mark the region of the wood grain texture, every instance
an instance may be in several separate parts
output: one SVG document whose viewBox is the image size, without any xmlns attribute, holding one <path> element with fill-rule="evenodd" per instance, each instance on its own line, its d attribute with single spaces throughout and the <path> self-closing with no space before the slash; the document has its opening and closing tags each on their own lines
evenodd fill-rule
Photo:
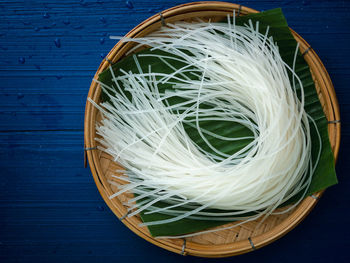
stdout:
<svg viewBox="0 0 350 263">
<path fill-rule="evenodd" d="M 104 260 L 122 262 L 147 262 L 152 260 L 159 262 L 176 262 L 181 260 L 191 262 L 206 262 L 210 260 L 187 257 L 183 258 L 149 244 L 129 231 L 108 209 L 97 191 L 89 170 L 83 168 L 83 132 L 84 104 L 91 80 L 102 58 L 116 43 L 108 38 L 108 34 L 123 35 L 148 17 L 162 10 L 186 1 L 132 1 L 133 9 L 129 8 L 125 1 L 0 1 L 0 164 L 1 170 L 0 193 L 0 262 L 100 262 Z M 252 1 L 239 1 L 239 3 L 258 10 L 282 7 L 290 26 L 311 44 L 327 68 L 336 90 L 341 110 L 342 124 L 342 145 L 337 166 L 339 185 L 328 189 L 320 202 L 304 222 L 282 239 L 258 251 L 231 259 L 219 260 L 223 262 L 249 262 L 253 261 L 294 262 L 302 259 L 309 262 L 345 262 L 350 260 L 346 250 L 350 245 L 349 214 L 348 210 L 350 181 L 348 174 L 350 149 L 350 110 L 349 99 L 350 67 L 348 62 L 350 58 L 350 1 Z M 61 46 L 54 44 L 58 37 Z"/>
</svg>

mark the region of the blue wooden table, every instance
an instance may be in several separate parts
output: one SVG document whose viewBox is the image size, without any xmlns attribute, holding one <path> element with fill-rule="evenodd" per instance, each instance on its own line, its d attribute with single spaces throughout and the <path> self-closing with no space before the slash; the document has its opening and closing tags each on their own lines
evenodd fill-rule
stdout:
<svg viewBox="0 0 350 263">
<path fill-rule="evenodd" d="M 173 0 L 121 1 L 1 1 L 0 6 L 0 230 L 0 262 L 178 262 L 211 262 L 216 261 L 191 257 L 182 257 L 159 248 L 138 237 L 117 220 L 101 198 L 95 186 L 89 169 L 83 168 L 83 129 L 85 101 L 93 75 L 101 61 L 115 43 L 108 35 L 123 35 L 146 18 L 167 8 L 186 2 Z M 340 105 L 342 121 L 342 142 L 337 168 L 339 185 L 329 188 L 309 216 L 295 229 L 286 236 L 271 245 L 251 253 L 237 257 L 216 260 L 220 262 L 296 262 L 301 260 L 307 262 L 349 262 L 350 234 L 349 225 L 350 179 L 348 175 L 350 148 L 350 88 L 350 1 L 275 1 L 271 0 L 257 1 L 239 1 L 240 4 L 260 10 L 282 7 L 290 26 L 303 36 L 318 54 L 325 65 L 333 81 Z"/>
</svg>

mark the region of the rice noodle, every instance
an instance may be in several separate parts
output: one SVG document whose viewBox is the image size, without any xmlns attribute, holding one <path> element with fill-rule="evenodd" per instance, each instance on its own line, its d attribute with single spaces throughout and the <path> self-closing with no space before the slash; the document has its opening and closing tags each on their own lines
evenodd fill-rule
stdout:
<svg viewBox="0 0 350 263">
<path fill-rule="evenodd" d="M 202 220 L 242 220 L 239 224 L 269 215 L 278 207 L 292 197 L 301 194 L 293 207 L 303 199 L 310 184 L 320 153 L 313 164 L 311 158 L 311 145 L 309 117 L 304 110 L 304 96 L 302 83 L 292 68 L 282 60 L 277 46 L 267 32 L 262 34 L 258 32 L 259 23 L 240 26 L 229 23 L 215 23 L 201 22 L 195 23 L 179 22 L 162 28 L 144 38 L 121 40 L 139 43 L 135 48 L 145 45 L 174 55 L 164 56 L 153 54 L 139 55 L 156 57 L 173 71 L 172 75 L 150 71 L 143 73 L 136 54 L 134 58 L 138 73 L 122 71 L 117 77 L 110 67 L 115 87 L 110 87 L 96 80 L 110 99 L 100 105 L 90 100 L 103 114 L 103 119 L 97 127 L 97 133 L 103 137 L 99 140 L 103 149 L 127 170 L 121 178 L 125 182 L 111 198 L 128 191 L 138 194 L 133 201 L 142 201 L 135 205 L 129 203 L 129 217 L 141 212 L 173 215 L 170 219 L 144 223 L 148 225 L 164 224 L 186 218 Z M 216 134 L 201 127 L 201 121 L 235 122 L 251 130 L 252 136 L 233 138 Z M 243 148 L 232 154 L 225 153 L 211 145 L 206 136 L 211 136 L 229 143 L 239 140 L 251 140 Z M 185 124 L 195 129 L 211 151 L 200 148 L 185 131 Z M 163 83 L 173 83 L 174 90 L 162 91 L 157 87 Z M 186 101 L 170 105 L 167 101 L 174 97 L 183 97 Z M 184 67 L 176 68 L 171 64 L 176 60 L 185 63 Z M 300 99 L 296 96 L 296 82 L 299 87 Z M 168 204 L 164 207 L 156 206 L 159 201 Z M 224 211 L 215 213 L 207 209 L 219 209 Z M 131 100 L 126 96 L 124 90 L 131 94 Z M 203 109 L 200 105 L 209 105 L 209 109 Z M 189 71 L 196 78 L 189 78 Z M 293 76 L 291 81 L 287 73 Z M 120 92 L 114 93 L 115 88 Z"/>
</svg>

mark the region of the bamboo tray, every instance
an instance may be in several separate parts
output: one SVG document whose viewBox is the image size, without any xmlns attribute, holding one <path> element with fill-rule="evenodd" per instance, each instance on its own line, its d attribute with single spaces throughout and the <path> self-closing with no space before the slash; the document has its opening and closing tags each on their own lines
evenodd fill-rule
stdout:
<svg viewBox="0 0 350 263">
<path fill-rule="evenodd" d="M 255 228 L 259 221 L 253 221 L 238 227 L 213 233 L 204 234 L 184 239 L 157 239 L 152 237 L 146 227 L 139 227 L 140 219 L 137 215 L 130 218 L 126 217 L 127 209 L 122 203 L 130 198 L 133 194 L 125 194 L 111 200 L 108 197 L 117 190 L 107 181 L 112 179 L 111 175 L 115 174 L 115 170 L 120 169 L 117 164 L 113 162 L 111 156 L 97 149 L 95 124 L 101 117 L 95 107 L 87 101 L 86 105 L 84 130 L 85 150 L 94 180 L 101 195 L 107 204 L 114 213 L 128 228 L 141 237 L 154 244 L 170 251 L 184 255 L 190 255 L 202 257 L 224 257 L 242 254 L 264 246 L 276 240 L 286 234 L 302 221 L 316 204 L 323 191 L 308 197 L 295 208 L 287 214 L 269 216 L 259 228 Z M 257 13 L 258 11 L 240 5 L 223 2 L 196 2 L 173 7 L 149 18 L 130 31 L 126 37 L 139 37 L 144 36 L 160 27 L 166 23 L 181 20 L 190 20 L 196 17 L 209 18 L 216 20 L 225 18 L 227 14 L 232 14 L 235 9 L 237 15 L 244 15 L 250 13 Z M 330 142 L 336 160 L 340 144 L 340 117 L 338 104 L 333 86 L 329 76 L 320 59 L 304 39 L 291 29 L 292 34 L 299 43 L 301 52 L 305 52 L 305 58 L 310 67 L 323 108 L 329 122 L 328 129 Z M 132 47 L 134 43 L 122 43 L 118 42 L 100 65 L 96 73 L 95 78 L 111 64 L 116 62 Z M 101 88 L 93 81 L 87 96 L 98 103 L 100 99 Z"/>
</svg>

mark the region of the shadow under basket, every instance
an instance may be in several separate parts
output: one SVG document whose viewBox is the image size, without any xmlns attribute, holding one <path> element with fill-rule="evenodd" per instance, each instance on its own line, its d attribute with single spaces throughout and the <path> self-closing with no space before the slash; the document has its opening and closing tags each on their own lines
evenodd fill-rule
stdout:
<svg viewBox="0 0 350 263">
<path fill-rule="evenodd" d="M 117 217 L 130 229 L 135 233 L 146 240 L 160 247 L 179 254 L 203 257 L 224 257 L 242 254 L 262 247 L 280 238 L 300 223 L 316 204 L 323 191 L 317 193 L 304 199 L 298 206 L 288 213 L 280 215 L 271 215 L 257 228 L 259 221 L 253 221 L 234 228 L 200 235 L 183 239 L 159 239 L 152 237 L 146 227 L 140 227 L 141 220 L 139 216 L 127 217 L 127 208 L 122 204 L 134 195 L 124 194 L 111 200 L 109 198 L 117 189 L 108 182 L 117 169 L 121 169 L 113 160 L 111 156 L 97 149 L 95 125 L 101 118 L 99 111 L 87 101 L 86 105 L 84 130 L 85 150 L 94 180 L 100 193 L 104 200 Z M 149 18 L 137 26 L 125 36 L 130 37 L 142 37 L 168 23 L 183 20 L 190 21 L 199 17 L 203 19 L 220 20 L 225 18 L 228 14 L 232 15 L 234 9 L 237 16 L 252 13 L 257 13 L 257 11 L 240 5 L 222 2 L 198 2 L 181 5 L 171 8 Z M 326 116 L 329 122 L 328 126 L 329 138 L 336 161 L 340 144 L 340 117 L 338 104 L 333 86 L 329 76 L 320 59 L 306 41 L 291 29 L 292 34 L 300 45 L 300 49 L 311 70 L 317 91 Z M 118 42 L 100 65 L 96 73 L 95 78 L 112 64 L 119 60 L 133 47 L 133 43 L 124 43 Z M 101 90 L 98 84 L 92 81 L 89 92 L 88 97 L 99 104 Z M 233 223 L 224 225 L 228 226 Z"/>
</svg>

